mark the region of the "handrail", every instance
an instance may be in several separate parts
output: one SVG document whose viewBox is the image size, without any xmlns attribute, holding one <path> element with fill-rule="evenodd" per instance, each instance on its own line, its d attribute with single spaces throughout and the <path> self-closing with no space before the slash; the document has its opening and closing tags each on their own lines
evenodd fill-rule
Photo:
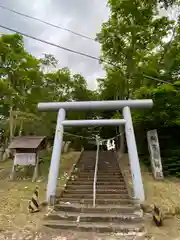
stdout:
<svg viewBox="0 0 180 240">
<path fill-rule="evenodd" d="M 99 154 L 99 144 L 100 146 L 99 141 L 97 136 L 96 139 L 97 147 L 96 156 L 96 160 L 94 174 L 93 189 L 93 207 L 95 207 L 96 201 L 96 189 L 97 175 L 98 166 Z"/>
</svg>

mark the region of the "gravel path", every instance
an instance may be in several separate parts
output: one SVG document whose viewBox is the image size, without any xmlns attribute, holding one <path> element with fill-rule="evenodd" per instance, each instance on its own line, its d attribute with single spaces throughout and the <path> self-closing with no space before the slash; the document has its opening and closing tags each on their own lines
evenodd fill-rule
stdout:
<svg viewBox="0 0 180 240">
<path fill-rule="evenodd" d="M 51 230 L 44 228 L 43 228 L 37 232 L 27 231 L 29 230 L 22 230 L 24 231 L 14 233 L 10 232 L 4 232 L 0 234 L 0 240 L 144 240 L 144 236 L 130 236 L 122 236 L 119 234 L 107 234 L 87 233 L 83 233 L 67 231 L 63 231 Z"/>
</svg>

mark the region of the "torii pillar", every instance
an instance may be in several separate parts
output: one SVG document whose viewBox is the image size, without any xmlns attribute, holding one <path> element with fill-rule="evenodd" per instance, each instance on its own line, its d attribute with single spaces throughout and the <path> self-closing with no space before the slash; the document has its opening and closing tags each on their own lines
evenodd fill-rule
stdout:
<svg viewBox="0 0 180 240">
<path fill-rule="evenodd" d="M 56 189 L 58 180 L 61 155 L 62 144 L 63 140 L 63 132 L 65 126 L 97 126 L 110 125 L 108 126 L 116 125 L 125 124 L 125 130 L 131 171 L 134 193 L 134 198 L 144 201 L 144 191 L 141 173 L 137 149 L 134 132 L 131 115 L 130 108 L 149 108 L 153 106 L 153 101 L 150 99 L 146 99 L 142 100 L 132 100 L 102 101 L 68 102 L 46 103 L 38 103 L 38 111 L 58 111 L 56 130 L 52 155 L 47 188 L 47 201 L 50 203 L 54 203 L 55 198 L 56 194 Z M 65 120 L 66 111 L 70 110 L 74 111 L 89 110 L 118 110 L 123 108 L 123 115 L 124 119 L 111 119 L 89 120 Z"/>
</svg>

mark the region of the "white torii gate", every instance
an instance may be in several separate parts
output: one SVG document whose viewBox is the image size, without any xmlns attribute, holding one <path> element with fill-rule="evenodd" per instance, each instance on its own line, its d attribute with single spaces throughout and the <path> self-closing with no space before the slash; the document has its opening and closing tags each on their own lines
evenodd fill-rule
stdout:
<svg viewBox="0 0 180 240">
<path fill-rule="evenodd" d="M 125 124 L 125 131 L 129 158 L 132 178 L 134 194 L 134 198 L 144 201 L 144 191 L 137 149 L 134 132 L 131 115 L 130 108 L 149 108 L 153 106 L 153 101 L 150 99 L 146 99 L 142 100 L 129 100 L 107 101 L 95 101 L 73 102 L 57 102 L 51 103 L 47 102 L 38 104 L 38 111 L 58 111 L 56 130 L 54 140 L 54 144 L 52 153 L 51 162 L 48 179 L 47 192 L 46 198 L 49 203 L 54 202 L 55 198 L 58 179 L 62 145 L 63 141 L 63 137 L 64 127 L 69 126 L 117 126 L 121 124 Z M 66 111 L 70 110 L 74 111 L 87 110 L 118 110 L 123 108 L 123 115 L 124 119 L 110 119 L 88 120 L 65 120 Z"/>
</svg>

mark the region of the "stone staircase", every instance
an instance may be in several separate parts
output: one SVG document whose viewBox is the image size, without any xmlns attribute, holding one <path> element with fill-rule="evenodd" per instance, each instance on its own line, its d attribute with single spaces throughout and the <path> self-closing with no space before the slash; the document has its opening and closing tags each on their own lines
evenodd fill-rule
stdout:
<svg viewBox="0 0 180 240">
<path fill-rule="evenodd" d="M 82 154 L 71 177 L 68 182 L 62 194 L 58 197 L 52 213 L 47 218 L 46 216 L 45 226 L 53 228 L 73 230 L 78 231 L 107 233 L 110 232 L 118 232 L 126 234 L 130 233 L 134 234 L 143 232 L 144 228 L 143 220 L 141 214 L 140 208 L 128 194 L 128 192 L 124 180 L 114 153 L 112 152 L 107 152 L 103 151 L 99 153 L 99 157 L 96 190 L 96 206 L 93 208 L 93 186 L 96 151 L 84 151 Z"/>
</svg>

